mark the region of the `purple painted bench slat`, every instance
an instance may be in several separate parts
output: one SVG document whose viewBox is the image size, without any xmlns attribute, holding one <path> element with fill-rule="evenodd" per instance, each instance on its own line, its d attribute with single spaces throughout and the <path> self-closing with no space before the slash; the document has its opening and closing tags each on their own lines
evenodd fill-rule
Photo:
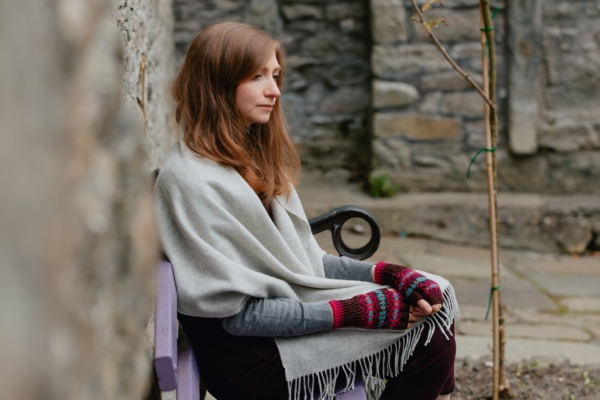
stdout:
<svg viewBox="0 0 600 400">
<path fill-rule="evenodd" d="M 354 389 L 340 394 L 336 395 L 336 400 L 367 400 L 366 392 L 363 383 L 357 379 Z"/>
<path fill-rule="evenodd" d="M 200 378 L 198 368 L 192 347 L 186 337 L 182 335 L 179 340 L 178 370 L 177 383 L 177 400 L 200 400 Z"/>
<path fill-rule="evenodd" d="M 177 296 L 173 273 L 171 264 L 166 261 L 160 261 L 157 266 L 156 283 L 157 287 L 155 305 L 155 344 L 154 363 L 155 369 L 158 379 L 159 388 L 163 391 L 170 391 L 176 389 L 177 385 L 177 331 L 178 327 L 177 316 Z"/>
</svg>

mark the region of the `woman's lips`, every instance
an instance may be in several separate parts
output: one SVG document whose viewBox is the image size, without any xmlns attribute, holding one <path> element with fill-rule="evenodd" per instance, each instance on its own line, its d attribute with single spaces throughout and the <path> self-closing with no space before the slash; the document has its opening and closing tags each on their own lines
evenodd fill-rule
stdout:
<svg viewBox="0 0 600 400">
<path fill-rule="evenodd" d="M 259 105 L 259 107 L 264 109 L 267 110 L 271 110 L 273 109 L 273 105 Z"/>
</svg>

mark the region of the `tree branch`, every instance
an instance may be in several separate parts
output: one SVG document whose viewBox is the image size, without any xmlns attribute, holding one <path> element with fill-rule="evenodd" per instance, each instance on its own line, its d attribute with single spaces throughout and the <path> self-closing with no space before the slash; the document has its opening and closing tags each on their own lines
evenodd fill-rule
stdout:
<svg viewBox="0 0 600 400">
<path fill-rule="evenodd" d="M 472 77 L 468 74 L 455 62 L 441 43 L 435 34 L 435 33 L 430 30 L 427 30 L 429 36 L 433 41 L 438 48 L 442 53 L 444 57 L 451 65 L 464 79 L 468 81 L 471 85 L 480 95 L 484 100 L 489 105 L 492 110 L 496 109 L 495 103 L 485 94 L 483 90 Z M 415 21 L 423 25 L 428 22 L 424 17 L 418 5 L 415 0 L 411 0 L 412 5 L 414 10 L 417 14 L 418 19 Z"/>
</svg>

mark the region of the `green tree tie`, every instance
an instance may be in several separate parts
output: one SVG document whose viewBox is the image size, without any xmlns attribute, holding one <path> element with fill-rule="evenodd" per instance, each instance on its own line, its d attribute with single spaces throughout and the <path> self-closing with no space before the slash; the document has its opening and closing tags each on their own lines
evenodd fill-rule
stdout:
<svg viewBox="0 0 600 400">
<path fill-rule="evenodd" d="M 470 177 L 470 173 L 471 167 L 479 155 L 480 154 L 485 151 L 488 152 L 494 152 L 496 151 L 496 147 L 491 147 L 493 148 L 482 148 L 479 150 L 477 152 L 471 160 L 467 171 L 467 179 L 471 178 Z"/>
</svg>

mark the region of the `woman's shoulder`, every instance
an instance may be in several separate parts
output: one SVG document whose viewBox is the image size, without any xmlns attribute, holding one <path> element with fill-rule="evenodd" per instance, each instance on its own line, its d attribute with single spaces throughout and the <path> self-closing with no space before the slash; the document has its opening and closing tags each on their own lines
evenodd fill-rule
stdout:
<svg viewBox="0 0 600 400">
<path fill-rule="evenodd" d="M 195 206 L 213 204 L 228 205 L 233 208 L 238 206 L 249 198 L 255 199 L 260 204 L 258 198 L 237 171 L 232 167 L 224 165 L 196 154 L 189 150 L 185 144 L 179 142 L 171 150 L 165 159 L 157 178 L 154 188 L 155 198 L 162 202 L 175 203 L 187 206 L 194 204 Z"/>
<path fill-rule="evenodd" d="M 214 197 L 220 198 L 224 197 L 238 197 L 246 191 L 247 184 L 237 171 L 232 167 L 224 165 L 192 152 L 182 141 L 175 144 L 165 159 L 157 178 L 154 191 L 168 197 L 176 196 L 197 196 L 201 194 L 205 197 L 209 193 Z"/>
<path fill-rule="evenodd" d="M 191 181 L 197 184 L 203 182 L 207 183 L 212 182 L 218 182 L 224 179 L 231 179 L 238 173 L 232 168 L 224 165 L 193 152 L 181 141 L 175 144 L 167 155 L 163 164 L 160 170 L 158 182 L 183 183 Z"/>
</svg>

